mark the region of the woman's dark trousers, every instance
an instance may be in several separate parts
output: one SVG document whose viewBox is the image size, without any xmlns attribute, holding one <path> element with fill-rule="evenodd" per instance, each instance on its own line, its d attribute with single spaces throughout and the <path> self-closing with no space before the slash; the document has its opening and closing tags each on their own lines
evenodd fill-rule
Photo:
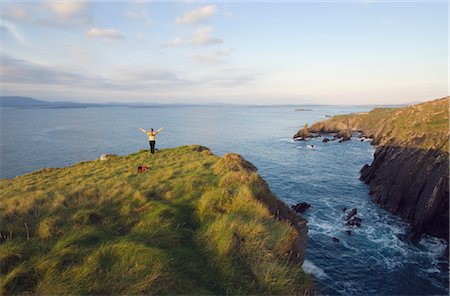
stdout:
<svg viewBox="0 0 450 296">
<path fill-rule="evenodd" d="M 154 154 L 155 152 L 155 141 L 149 141 L 150 147 L 150 153 Z"/>
</svg>

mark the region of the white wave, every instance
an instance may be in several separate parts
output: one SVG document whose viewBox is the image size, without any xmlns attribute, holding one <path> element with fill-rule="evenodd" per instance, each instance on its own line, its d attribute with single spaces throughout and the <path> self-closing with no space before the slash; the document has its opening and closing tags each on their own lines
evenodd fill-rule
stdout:
<svg viewBox="0 0 450 296">
<path fill-rule="evenodd" d="M 304 260 L 302 267 L 302 268 L 305 273 L 314 275 L 316 278 L 320 279 L 329 278 L 329 277 L 322 268 L 319 267 L 315 265 L 310 261 L 308 260 Z"/>
<path fill-rule="evenodd" d="M 295 143 L 295 141 L 291 138 L 282 138 L 278 139 L 278 141 L 283 142 L 291 143 Z"/>
<path fill-rule="evenodd" d="M 428 274 L 439 273 L 441 272 L 438 268 L 434 267 L 433 268 L 423 269 L 419 269 L 422 271 Z"/>
</svg>

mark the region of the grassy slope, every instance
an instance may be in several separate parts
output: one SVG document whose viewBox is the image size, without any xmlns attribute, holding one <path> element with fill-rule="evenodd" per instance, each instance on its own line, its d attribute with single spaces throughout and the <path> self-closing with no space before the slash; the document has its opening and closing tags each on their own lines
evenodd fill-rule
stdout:
<svg viewBox="0 0 450 296">
<path fill-rule="evenodd" d="M 123 157 L 116 157 L 104 162 L 98 160 L 80 163 L 64 169 L 48 169 L 11 179 L 0 180 L 0 268 L 0 294 L 13 294 L 28 291 L 40 294 L 244 294 L 302 294 L 311 286 L 311 282 L 298 265 L 287 259 L 297 233 L 295 228 L 274 218 L 263 203 L 259 202 L 256 197 L 271 200 L 275 199 L 264 181 L 257 175 L 252 166 L 237 155 L 215 156 L 197 146 L 186 146 L 174 149 L 164 149 L 151 157 L 144 151 Z M 136 173 L 136 165 L 149 165 L 151 169 L 142 173 Z"/>
<path fill-rule="evenodd" d="M 367 113 L 344 115 L 335 116 L 328 120 L 317 123 L 310 127 L 312 131 L 328 131 L 332 132 L 346 128 L 347 124 L 354 130 L 358 130 L 362 131 L 366 134 L 374 137 L 375 144 L 426 149 L 431 149 L 440 150 L 444 152 L 448 152 L 448 111 L 449 113 L 448 97 L 402 108 L 377 108 Z"/>
</svg>

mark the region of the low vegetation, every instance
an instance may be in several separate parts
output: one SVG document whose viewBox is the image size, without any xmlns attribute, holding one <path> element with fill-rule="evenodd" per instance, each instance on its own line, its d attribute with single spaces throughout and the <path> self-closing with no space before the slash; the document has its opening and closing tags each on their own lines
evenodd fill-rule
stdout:
<svg viewBox="0 0 450 296">
<path fill-rule="evenodd" d="M 65 294 L 300 294 L 307 295 L 312 285 L 310 278 L 303 273 L 299 265 L 289 258 L 298 233 L 291 223 L 275 218 L 268 205 L 276 199 L 252 165 L 237 155 L 213 156 L 208 149 L 198 146 L 186 146 L 174 149 L 162 149 L 151 157 L 146 150 L 123 157 L 114 156 L 106 161 L 87 161 L 62 169 L 46 169 L 12 179 L 0 179 L 0 294 L 17 294 L 28 293 L 48 295 Z M 147 171 L 136 172 L 137 165 L 148 165 Z"/>
<path fill-rule="evenodd" d="M 374 144 L 425 149 L 439 150 L 443 152 L 448 152 L 448 143 L 449 97 L 439 99 L 420 104 L 399 108 L 377 108 L 367 113 L 358 113 L 347 115 L 341 115 L 335 116 L 330 119 L 316 123 L 309 128 L 309 132 L 339 132 L 349 128 L 355 131 L 361 131 L 367 136 L 374 138 Z"/>
</svg>

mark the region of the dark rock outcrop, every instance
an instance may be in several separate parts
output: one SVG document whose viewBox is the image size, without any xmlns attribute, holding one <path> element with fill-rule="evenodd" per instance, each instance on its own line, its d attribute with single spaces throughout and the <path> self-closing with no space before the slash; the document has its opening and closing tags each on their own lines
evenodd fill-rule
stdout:
<svg viewBox="0 0 450 296">
<path fill-rule="evenodd" d="M 305 202 L 301 202 L 291 206 L 294 211 L 298 213 L 303 213 L 303 212 L 311 207 L 311 205 Z"/>
<path fill-rule="evenodd" d="M 353 226 L 360 227 L 361 225 L 362 219 L 357 216 L 354 216 L 352 217 L 346 221 L 345 225 L 349 226 Z"/>
<path fill-rule="evenodd" d="M 441 151 L 399 147 L 381 146 L 376 149 L 374 159 L 371 165 L 365 165 L 361 170 L 361 179 L 371 186 L 370 193 L 374 201 L 389 211 L 406 219 L 411 222 L 411 238 L 417 240 L 424 233 L 443 238 L 448 240 L 449 230 L 449 183 L 448 156 Z"/>
<path fill-rule="evenodd" d="M 369 112 L 356 113 L 347 115 L 338 115 L 326 120 L 315 123 L 307 130 L 311 133 L 335 133 L 334 139 L 341 141 L 350 139 L 352 133 L 358 133 L 362 140 L 371 139 L 371 144 L 377 147 L 372 164 L 364 166 L 361 170 L 361 179 L 369 185 L 373 201 L 389 211 L 404 218 L 410 222 L 410 237 L 415 240 L 419 239 L 422 234 L 428 234 L 449 240 L 449 188 L 448 143 L 449 97 L 423 103 L 399 108 L 376 108 Z M 357 226 L 361 223 L 360 218 L 355 216 L 346 223 Z"/>
<path fill-rule="evenodd" d="M 346 221 L 347 221 L 351 218 L 357 214 L 357 209 L 355 208 L 353 208 L 347 216 Z"/>
</svg>

